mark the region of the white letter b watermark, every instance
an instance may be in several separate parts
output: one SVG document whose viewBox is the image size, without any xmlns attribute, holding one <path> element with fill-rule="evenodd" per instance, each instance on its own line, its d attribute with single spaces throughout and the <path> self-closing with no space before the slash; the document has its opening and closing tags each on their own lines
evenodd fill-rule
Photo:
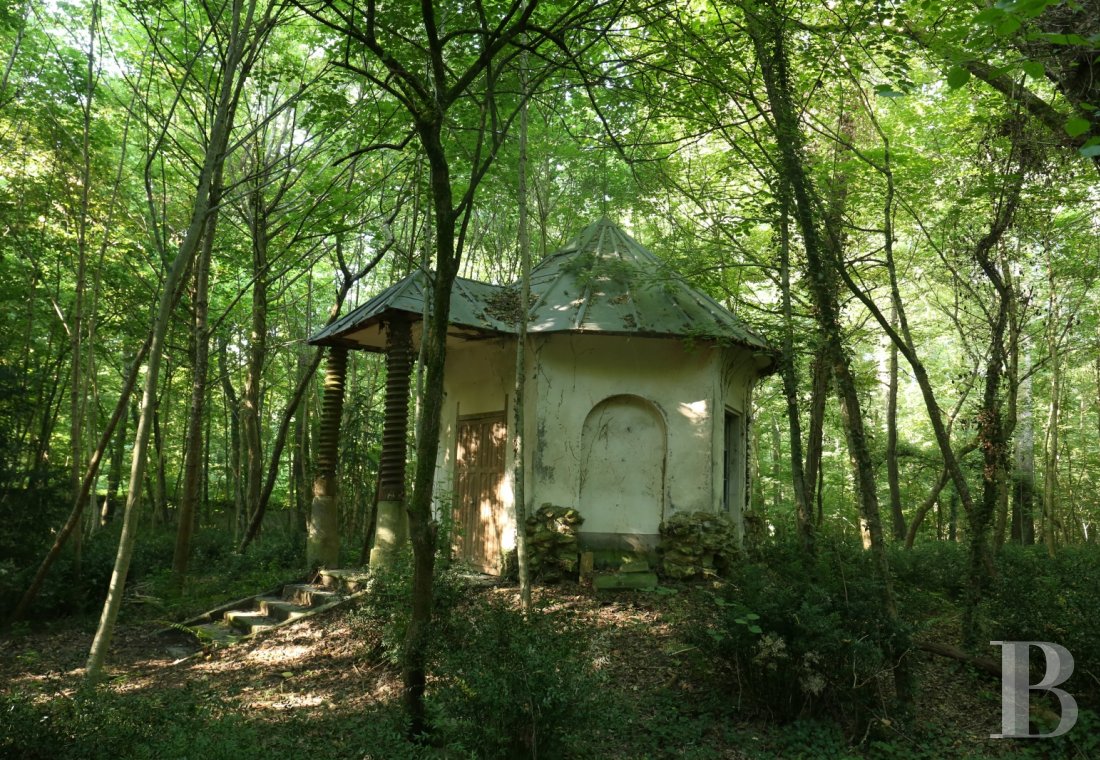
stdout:
<svg viewBox="0 0 1100 760">
<path fill-rule="evenodd" d="M 991 645 L 1002 647 L 1002 733 L 991 734 L 991 738 L 1051 738 L 1065 734 L 1075 726 L 1078 715 L 1078 707 L 1075 698 L 1067 692 L 1056 687 L 1070 678 L 1074 669 L 1074 661 L 1070 652 L 1063 646 L 1049 642 L 1029 641 L 990 641 Z M 1058 725 L 1051 733 L 1029 733 L 1029 709 L 1030 693 L 1033 689 L 1052 692 L 1059 698 L 1061 715 Z M 1046 661 L 1046 671 L 1044 677 L 1036 684 L 1030 684 L 1029 650 L 1032 646 L 1040 648 L 1044 653 Z"/>
</svg>

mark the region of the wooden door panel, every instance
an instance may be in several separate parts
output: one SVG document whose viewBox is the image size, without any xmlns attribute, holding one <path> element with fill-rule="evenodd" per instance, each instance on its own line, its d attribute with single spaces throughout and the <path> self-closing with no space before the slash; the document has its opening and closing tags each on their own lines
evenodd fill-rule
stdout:
<svg viewBox="0 0 1100 760">
<path fill-rule="evenodd" d="M 504 479 L 507 439 L 507 431 L 503 412 L 495 414 L 459 420 L 457 429 L 454 486 L 454 523 L 456 530 L 454 545 L 457 557 L 487 572 L 500 572 L 502 533 L 505 522 L 502 488 Z"/>
</svg>

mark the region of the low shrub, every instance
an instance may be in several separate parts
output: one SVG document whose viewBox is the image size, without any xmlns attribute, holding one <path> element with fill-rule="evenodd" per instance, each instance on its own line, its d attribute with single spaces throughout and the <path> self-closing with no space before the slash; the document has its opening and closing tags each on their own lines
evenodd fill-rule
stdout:
<svg viewBox="0 0 1100 760">
<path fill-rule="evenodd" d="M 1071 546 L 1062 548 L 1054 558 L 1049 557 L 1043 547 L 1004 546 L 997 558 L 996 573 L 984 598 L 981 610 L 986 640 L 1054 642 L 1067 648 L 1075 659 L 1075 673 L 1062 687 L 1094 709 L 1099 705 L 1100 686 L 1090 674 L 1100 673 L 1100 631 L 1096 621 L 1100 620 L 1100 553 L 1092 546 Z"/>
<path fill-rule="evenodd" d="M 393 665 L 400 663 L 411 610 L 413 560 L 411 548 L 407 546 L 395 553 L 388 566 L 372 568 L 368 582 L 369 593 L 363 595 L 350 619 L 363 629 L 363 633 L 379 642 L 382 656 Z M 468 585 L 456 568 L 440 561 L 437 556 L 433 581 L 433 614 L 437 620 L 445 618 L 467 595 Z"/>
<path fill-rule="evenodd" d="M 592 701 L 599 690 L 599 680 L 588 659 L 585 633 L 566 616 L 537 609 L 527 618 L 502 600 L 488 598 L 466 607 L 440 623 L 439 644 L 435 655 L 437 684 L 428 695 L 440 741 L 449 749 L 481 758 L 541 757 L 546 758 L 570 756 L 569 737 L 578 740 L 585 735 L 584 727 L 593 714 Z"/>
<path fill-rule="evenodd" d="M 928 541 L 915 544 L 911 550 L 896 546 L 891 547 L 889 559 L 891 569 L 900 589 L 941 595 L 952 601 L 962 600 L 968 569 L 968 548 L 963 544 L 945 541 Z"/>
<path fill-rule="evenodd" d="M 714 619 L 694 632 L 698 644 L 731 665 L 737 698 L 749 708 L 781 720 L 832 716 L 854 735 L 862 731 L 873 718 L 888 713 L 892 698 L 893 652 L 904 650 L 909 636 L 906 628 L 887 619 L 882 610 L 880 591 L 869 556 L 860 550 L 821 542 L 816 562 L 806 562 L 792 544 L 769 548 L 760 562 L 733 566 L 729 584 L 711 592 L 715 609 Z"/>
<path fill-rule="evenodd" d="M 105 690 L 69 697 L 58 697 L 39 703 L 24 694 L 0 695 L 0 756 L 33 760 L 111 760 L 118 758 L 170 760 L 196 757 L 215 758 L 247 757 L 254 749 L 255 733 L 229 712 L 185 690 L 151 694 L 118 694 Z"/>
</svg>

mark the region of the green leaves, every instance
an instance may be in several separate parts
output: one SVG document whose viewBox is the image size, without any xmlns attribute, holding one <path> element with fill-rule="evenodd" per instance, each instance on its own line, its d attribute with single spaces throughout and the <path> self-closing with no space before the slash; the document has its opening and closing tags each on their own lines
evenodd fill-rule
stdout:
<svg viewBox="0 0 1100 760">
<path fill-rule="evenodd" d="M 1072 117 L 1065 123 L 1064 128 L 1067 134 L 1071 137 L 1077 137 L 1089 131 L 1091 124 L 1089 120 L 1082 117 Z"/>
<path fill-rule="evenodd" d="M 896 98 L 904 97 L 905 93 L 895 89 L 889 84 L 879 84 L 874 87 L 875 96 L 881 97 Z"/>
<path fill-rule="evenodd" d="M 1085 145 L 1078 149 L 1078 153 L 1082 156 L 1088 158 L 1095 158 L 1100 157 L 1100 137 L 1091 137 L 1085 144 Z"/>
<path fill-rule="evenodd" d="M 1035 79 L 1042 79 L 1045 75 L 1045 67 L 1041 62 L 1035 61 L 1026 61 L 1021 64 L 1021 68 L 1025 73 L 1026 75 Z"/>
<path fill-rule="evenodd" d="M 971 74 L 969 70 L 960 66 L 955 66 L 948 71 L 946 80 L 949 87 L 953 89 L 957 89 L 965 85 L 971 79 Z"/>
<path fill-rule="evenodd" d="M 733 620 L 736 624 L 745 626 L 750 633 L 756 634 L 760 634 L 763 632 L 761 627 L 754 622 L 760 619 L 760 616 L 754 613 L 748 613 Z"/>
</svg>

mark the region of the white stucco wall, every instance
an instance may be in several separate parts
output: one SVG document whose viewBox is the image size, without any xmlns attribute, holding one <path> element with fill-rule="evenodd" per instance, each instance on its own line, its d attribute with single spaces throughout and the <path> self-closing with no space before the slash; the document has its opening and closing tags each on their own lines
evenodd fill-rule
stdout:
<svg viewBox="0 0 1100 760">
<path fill-rule="evenodd" d="M 723 395 L 721 388 L 721 351 L 702 344 L 691 346 L 679 340 L 593 335 L 561 335 L 542 336 L 536 340 L 538 421 L 532 478 L 535 501 L 578 507 L 587 521 L 586 506 L 581 503 L 582 482 L 588 475 L 583 436 L 585 421 L 596 406 L 615 396 L 634 396 L 651 403 L 663 419 L 667 437 L 659 514 L 640 514 L 628 529 L 644 535 L 655 535 L 657 523 L 677 511 L 714 510 L 714 411 Z M 614 450 L 597 464 L 610 467 L 609 462 L 624 461 L 626 478 L 651 478 L 652 452 L 636 448 L 647 444 L 648 436 L 642 440 L 629 436 L 607 442 Z M 596 473 L 593 477 L 607 489 L 604 497 L 612 509 L 626 498 L 607 473 Z M 582 527 L 582 532 L 601 533 L 608 527 L 608 520 L 592 519 Z M 584 498 L 589 502 L 600 497 L 586 486 Z M 645 472 L 629 468 L 632 461 L 644 463 Z M 626 483 L 628 492 L 635 483 Z"/>
<path fill-rule="evenodd" d="M 677 340 L 597 335 L 557 334 L 531 337 L 528 352 L 526 501 L 529 511 L 546 502 L 580 509 L 587 522 L 581 529 L 598 540 L 603 533 L 637 533 L 653 545 L 659 522 L 677 511 L 715 511 L 723 504 L 723 462 L 726 410 L 736 411 L 746 425 L 756 369 L 745 351 Z M 511 340 L 497 339 L 451 347 L 448 353 L 440 449 L 437 461 L 436 497 L 446 499 L 452 487 L 456 427 L 459 417 L 505 411 L 508 428 L 512 429 L 515 353 Z M 509 449 L 504 491 L 507 510 L 512 512 L 512 454 Z M 743 484 L 746 466 L 743 457 L 734 478 Z M 665 439 L 662 451 L 654 451 L 658 427 Z M 514 536 L 504 541 L 507 549 L 514 545 Z M 743 504 L 743 490 L 736 498 Z"/>
<path fill-rule="evenodd" d="M 435 482 L 435 497 L 437 509 L 444 503 L 448 504 L 453 486 L 455 448 L 458 418 L 504 411 L 507 428 L 511 431 L 513 416 L 511 402 L 514 394 L 515 353 L 514 340 L 500 338 L 466 343 L 448 348 L 444 387 L 445 396 L 442 414 L 440 439 Z M 507 452 L 505 480 L 502 495 L 507 514 L 507 528 L 503 542 L 505 550 L 514 548 L 514 509 L 512 479 L 514 459 L 510 446 Z"/>
</svg>

